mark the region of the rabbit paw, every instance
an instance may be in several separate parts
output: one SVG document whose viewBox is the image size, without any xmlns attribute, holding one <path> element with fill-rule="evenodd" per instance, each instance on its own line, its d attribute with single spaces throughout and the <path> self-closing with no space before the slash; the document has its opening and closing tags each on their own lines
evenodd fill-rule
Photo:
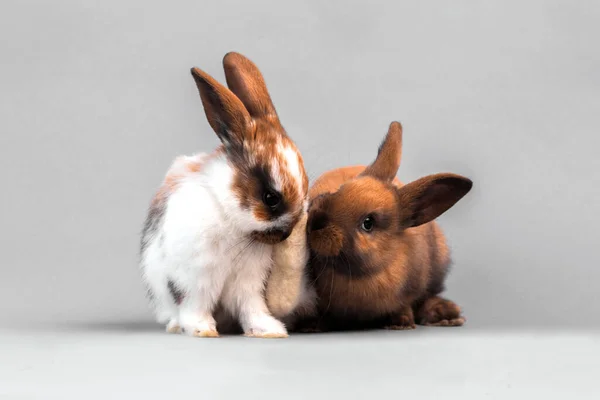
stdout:
<svg viewBox="0 0 600 400">
<path fill-rule="evenodd" d="M 182 329 L 177 319 L 171 319 L 166 326 L 166 332 L 169 333 L 178 334 L 182 332 Z"/>
<path fill-rule="evenodd" d="M 182 323 L 181 326 L 182 332 L 190 336 L 215 338 L 219 336 L 214 319 L 206 320 L 201 319 L 199 320 L 191 321 Z"/>
<path fill-rule="evenodd" d="M 263 315 L 254 318 L 250 321 L 249 325 L 245 330 L 245 336 L 259 338 L 288 338 L 288 333 L 283 323 L 271 316 L 267 315 Z"/>
<path fill-rule="evenodd" d="M 418 324 L 432 326 L 443 326 L 447 327 L 458 326 L 462 326 L 466 320 L 461 314 L 461 310 L 459 306 L 452 301 L 436 296 L 427 299 L 420 308 L 417 313 Z"/>
<path fill-rule="evenodd" d="M 392 330 L 411 330 L 416 328 L 414 317 L 412 310 L 408 307 L 406 307 L 397 314 L 391 316 L 389 323 L 383 329 Z"/>
<path fill-rule="evenodd" d="M 460 318 L 447 319 L 443 319 L 436 322 L 428 323 L 424 325 L 433 326 L 451 327 L 462 326 L 466 321 L 467 320 L 463 317 L 458 317 Z"/>
<path fill-rule="evenodd" d="M 192 333 L 191 335 L 196 337 L 213 338 L 218 338 L 219 334 L 217 330 L 209 330 L 195 329 Z"/>
</svg>

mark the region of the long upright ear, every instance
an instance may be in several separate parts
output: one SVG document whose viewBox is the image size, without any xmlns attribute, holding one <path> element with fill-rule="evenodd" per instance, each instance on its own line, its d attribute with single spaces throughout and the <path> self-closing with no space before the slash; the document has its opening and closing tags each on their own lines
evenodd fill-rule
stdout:
<svg viewBox="0 0 600 400">
<path fill-rule="evenodd" d="M 374 162 L 365 169 L 360 175 L 369 175 L 388 182 L 393 180 L 396 175 L 401 162 L 402 146 L 402 125 L 398 122 L 395 121 L 390 124 L 387 135 L 381 144 L 378 150 L 378 154 Z"/>
<path fill-rule="evenodd" d="M 447 173 L 440 173 L 421 178 L 397 189 L 399 201 L 401 227 L 406 228 L 415 227 L 424 224 L 433 220 L 449 209 L 468 193 L 472 187 L 472 181 L 465 177 L 459 175 Z"/>
<path fill-rule="evenodd" d="M 240 145 L 243 141 L 244 136 L 250 132 L 253 124 L 251 117 L 241 101 L 228 89 L 219 83 L 203 71 L 198 68 L 192 68 L 191 72 L 198 88 L 203 105 L 209 124 L 226 147 L 233 145 Z"/>
<path fill-rule="evenodd" d="M 272 102 L 262 75 L 254 63 L 239 53 L 233 52 L 228 52 L 223 59 L 223 65 L 227 84 L 233 93 L 238 96 L 252 117 L 257 118 L 277 118 L 277 114 Z"/>
</svg>

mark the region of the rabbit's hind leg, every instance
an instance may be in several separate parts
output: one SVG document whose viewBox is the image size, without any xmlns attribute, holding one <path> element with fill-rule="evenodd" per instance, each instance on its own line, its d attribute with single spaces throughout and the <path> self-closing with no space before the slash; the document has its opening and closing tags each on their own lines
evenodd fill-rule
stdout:
<svg viewBox="0 0 600 400">
<path fill-rule="evenodd" d="M 432 326 L 462 326 L 466 320 L 461 314 L 461 309 L 456 303 L 438 296 L 432 296 L 425 299 L 415 310 L 416 320 L 418 324 Z"/>
<path fill-rule="evenodd" d="M 152 276 L 147 274 L 146 279 L 149 293 L 153 307 L 156 321 L 161 324 L 166 325 L 166 331 L 170 333 L 180 333 L 181 329 L 179 321 L 179 314 L 178 305 L 183 299 L 183 293 L 172 280 L 170 280 L 165 276 Z"/>
</svg>

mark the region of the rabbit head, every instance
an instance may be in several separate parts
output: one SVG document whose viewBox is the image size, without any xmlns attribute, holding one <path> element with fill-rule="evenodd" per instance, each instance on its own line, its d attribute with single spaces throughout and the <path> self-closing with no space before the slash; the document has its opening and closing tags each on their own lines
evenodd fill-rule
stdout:
<svg viewBox="0 0 600 400">
<path fill-rule="evenodd" d="M 272 244 L 285 240 L 306 209 L 307 203 L 308 179 L 304 168 L 302 156 L 280 122 L 261 73 L 253 62 L 238 53 L 230 52 L 222 59 L 228 88 L 198 68 L 192 68 L 191 72 L 198 88 L 208 122 L 222 143 L 219 151 L 224 153 L 233 171 L 231 190 L 240 208 L 251 217 L 240 222 L 244 229 L 249 229 L 253 237 L 260 242 Z"/>
<path fill-rule="evenodd" d="M 347 277 L 356 278 L 374 275 L 386 269 L 393 271 L 393 267 L 404 254 L 410 251 L 410 247 L 402 240 L 404 231 L 430 222 L 449 209 L 471 189 L 472 183 L 469 179 L 455 174 L 443 173 L 426 176 L 403 186 L 395 177 L 400 164 L 402 145 L 402 128 L 399 122 L 392 122 L 374 162 L 343 183 L 335 190 L 327 191 L 311 199 L 307 227 L 309 245 L 311 252 L 311 264 L 318 269 L 327 268 Z"/>
</svg>

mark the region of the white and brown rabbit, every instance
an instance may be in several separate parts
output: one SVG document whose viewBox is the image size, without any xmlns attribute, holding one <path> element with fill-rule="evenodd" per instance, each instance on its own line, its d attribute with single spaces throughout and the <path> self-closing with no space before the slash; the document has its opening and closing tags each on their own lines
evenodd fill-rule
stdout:
<svg viewBox="0 0 600 400">
<path fill-rule="evenodd" d="M 261 73 L 252 62 L 240 54 L 232 52 L 225 55 L 223 62 L 228 89 L 197 67 L 190 70 L 198 88 L 208 122 L 223 144 L 212 153 L 177 157 L 150 205 L 141 241 L 141 266 L 158 322 L 166 324 L 167 332 L 180 332 L 201 337 L 217 337 L 218 333 L 215 317 L 219 309 L 237 319 L 246 335 L 257 337 L 287 337 L 287 330 L 283 323 L 271 314 L 265 302 L 265 282 L 273 262 L 273 249 L 290 235 L 298 221 L 306 217 L 308 180 L 300 153 L 281 125 Z"/>
<path fill-rule="evenodd" d="M 404 185 L 396 177 L 401 158 L 402 140 L 402 128 L 399 122 L 393 122 L 374 162 L 368 166 L 354 166 L 336 169 L 325 173 L 314 183 L 309 192 L 310 201 L 307 228 L 310 251 L 310 268 L 318 296 L 319 316 L 300 323 L 299 330 L 325 330 L 367 328 L 412 329 L 416 323 L 425 325 L 458 326 L 464 323 L 460 308 L 451 301 L 440 297 L 450 262 L 449 253 L 443 234 L 434 219 L 446 211 L 470 191 L 472 184 L 471 180 L 455 174 L 445 173 L 430 175 Z"/>
</svg>

